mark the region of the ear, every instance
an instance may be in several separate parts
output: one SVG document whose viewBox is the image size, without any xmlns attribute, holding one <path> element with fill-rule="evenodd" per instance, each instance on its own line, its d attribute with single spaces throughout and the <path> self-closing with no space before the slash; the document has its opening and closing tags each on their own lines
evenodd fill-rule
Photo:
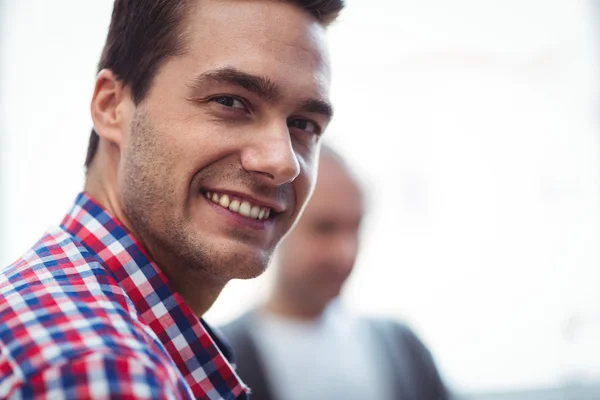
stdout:
<svg viewBox="0 0 600 400">
<path fill-rule="evenodd" d="M 117 145 L 120 145 L 124 137 L 134 106 L 128 89 L 123 86 L 112 71 L 105 69 L 98 74 L 96 80 L 95 87 L 91 103 L 91 113 L 95 130 L 101 138 Z"/>
</svg>

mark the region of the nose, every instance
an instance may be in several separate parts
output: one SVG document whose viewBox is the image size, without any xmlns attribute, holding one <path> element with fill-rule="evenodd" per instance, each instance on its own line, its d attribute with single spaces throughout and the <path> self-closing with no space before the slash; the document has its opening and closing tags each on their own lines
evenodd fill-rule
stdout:
<svg viewBox="0 0 600 400">
<path fill-rule="evenodd" d="M 266 183 L 277 186 L 293 181 L 300 174 L 300 165 L 296 153 L 295 153 L 287 124 L 274 123 L 270 126 L 262 128 L 260 132 L 253 136 L 252 141 L 242 150 L 241 159 L 242 167 L 247 171 Z"/>
</svg>

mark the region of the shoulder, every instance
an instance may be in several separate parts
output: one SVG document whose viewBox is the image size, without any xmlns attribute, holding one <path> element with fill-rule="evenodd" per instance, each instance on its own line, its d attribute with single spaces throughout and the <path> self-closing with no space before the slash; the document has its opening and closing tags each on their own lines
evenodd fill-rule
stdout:
<svg viewBox="0 0 600 400">
<path fill-rule="evenodd" d="M 19 317 L 16 322 L 26 323 L 42 314 L 49 320 L 55 315 L 76 316 L 87 317 L 83 314 L 96 311 L 123 314 L 133 313 L 134 309 L 127 296 L 113 276 L 104 266 L 99 258 L 62 229 L 56 228 L 43 236 L 41 240 L 16 262 L 0 271 L 0 315 L 4 318 L 16 317 L 25 312 L 29 318 Z"/>
<path fill-rule="evenodd" d="M 397 370 L 404 370 L 408 375 L 414 391 L 417 393 L 415 398 L 437 400 L 444 400 L 449 398 L 449 394 L 441 378 L 431 352 L 411 328 L 405 323 L 388 319 L 369 318 L 364 320 L 377 332 L 378 338 L 385 349 L 385 354 L 392 358 Z"/>
<path fill-rule="evenodd" d="M 143 365 L 160 373 L 156 366 L 162 364 L 160 348 L 139 321 L 132 305 L 120 286 L 103 267 L 96 257 L 64 231 L 56 229 L 45 236 L 17 262 L 0 272 L 0 342 L 0 397 L 4 396 L 8 387 L 15 387 L 27 382 L 61 372 L 60 368 L 77 368 L 97 365 L 103 374 L 102 365 L 112 362 L 121 367 L 128 363 L 137 372 Z"/>
<path fill-rule="evenodd" d="M 362 319 L 367 325 L 381 333 L 392 334 L 404 339 L 412 340 L 416 335 L 407 323 L 401 321 L 393 320 L 388 318 L 368 317 L 363 317 Z"/>
<path fill-rule="evenodd" d="M 416 363 L 425 364 L 430 364 L 432 359 L 430 351 L 409 325 L 403 322 L 384 318 L 364 318 L 365 322 L 374 330 L 380 339 L 390 347 L 405 354 Z"/>
<path fill-rule="evenodd" d="M 43 284 L 64 286 L 71 284 L 78 279 L 82 280 L 93 275 L 106 275 L 99 259 L 69 233 L 58 227 L 50 230 L 31 248 L 20 258 L 10 266 L 0 269 L 0 295 L 15 289 L 21 289 L 21 284 L 35 285 L 39 282 Z"/>
<path fill-rule="evenodd" d="M 0 395 L 13 398 L 66 398 L 99 399 L 114 398 L 137 399 L 170 399 L 181 398 L 182 388 L 177 387 L 169 377 L 164 369 L 138 358 L 112 352 L 102 353 L 95 352 L 74 357 L 52 365 L 38 371 L 6 392 L 0 391 Z"/>
</svg>

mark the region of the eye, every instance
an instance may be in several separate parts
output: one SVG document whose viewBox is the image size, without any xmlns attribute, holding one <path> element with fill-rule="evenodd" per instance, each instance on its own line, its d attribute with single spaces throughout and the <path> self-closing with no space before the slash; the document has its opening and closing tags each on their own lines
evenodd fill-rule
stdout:
<svg viewBox="0 0 600 400">
<path fill-rule="evenodd" d="M 294 119 L 289 121 L 288 122 L 288 127 L 290 128 L 294 128 L 299 129 L 307 133 L 314 134 L 319 134 L 320 132 L 319 128 L 316 123 L 313 122 L 309 120 L 303 119 Z"/>
<path fill-rule="evenodd" d="M 335 221 L 325 220 L 323 221 L 319 221 L 313 225 L 314 232 L 321 235 L 330 235 L 334 234 L 338 229 L 339 231 L 339 223 L 338 225 Z"/>
<path fill-rule="evenodd" d="M 210 100 L 216 102 L 226 107 L 237 109 L 246 109 L 246 107 L 244 103 L 239 99 L 235 97 L 231 96 L 219 96 L 212 99 Z"/>
</svg>

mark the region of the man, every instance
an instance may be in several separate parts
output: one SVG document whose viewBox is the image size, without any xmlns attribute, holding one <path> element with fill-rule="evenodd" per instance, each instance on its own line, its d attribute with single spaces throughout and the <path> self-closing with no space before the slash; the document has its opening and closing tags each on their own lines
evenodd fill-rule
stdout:
<svg viewBox="0 0 600 400">
<path fill-rule="evenodd" d="M 359 247 L 359 228 L 364 212 L 364 198 L 362 190 L 342 159 L 330 149 L 323 147 L 317 184 L 314 193 L 299 222 L 281 244 L 273 291 L 264 305 L 258 310 L 252 311 L 223 328 L 223 332 L 229 340 L 237 356 L 237 372 L 252 389 L 256 399 L 269 400 L 330 399 L 360 400 L 369 399 L 438 400 L 448 397 L 429 352 L 409 328 L 401 324 L 389 321 L 356 317 L 342 308 L 336 299 L 353 268 Z"/>
<path fill-rule="evenodd" d="M 0 398 L 82 398 L 230 399 L 247 397 L 247 389 L 228 362 L 228 351 L 201 318 L 230 279 L 255 277 L 264 271 L 279 240 L 295 222 L 314 186 L 320 139 L 332 115 L 328 97 L 330 77 L 323 31 L 343 7 L 342 0 L 116 0 L 91 103 L 91 113 L 94 125 L 87 157 L 87 177 L 84 190 L 60 226 L 48 232 L 30 251 L 0 274 Z"/>
</svg>

